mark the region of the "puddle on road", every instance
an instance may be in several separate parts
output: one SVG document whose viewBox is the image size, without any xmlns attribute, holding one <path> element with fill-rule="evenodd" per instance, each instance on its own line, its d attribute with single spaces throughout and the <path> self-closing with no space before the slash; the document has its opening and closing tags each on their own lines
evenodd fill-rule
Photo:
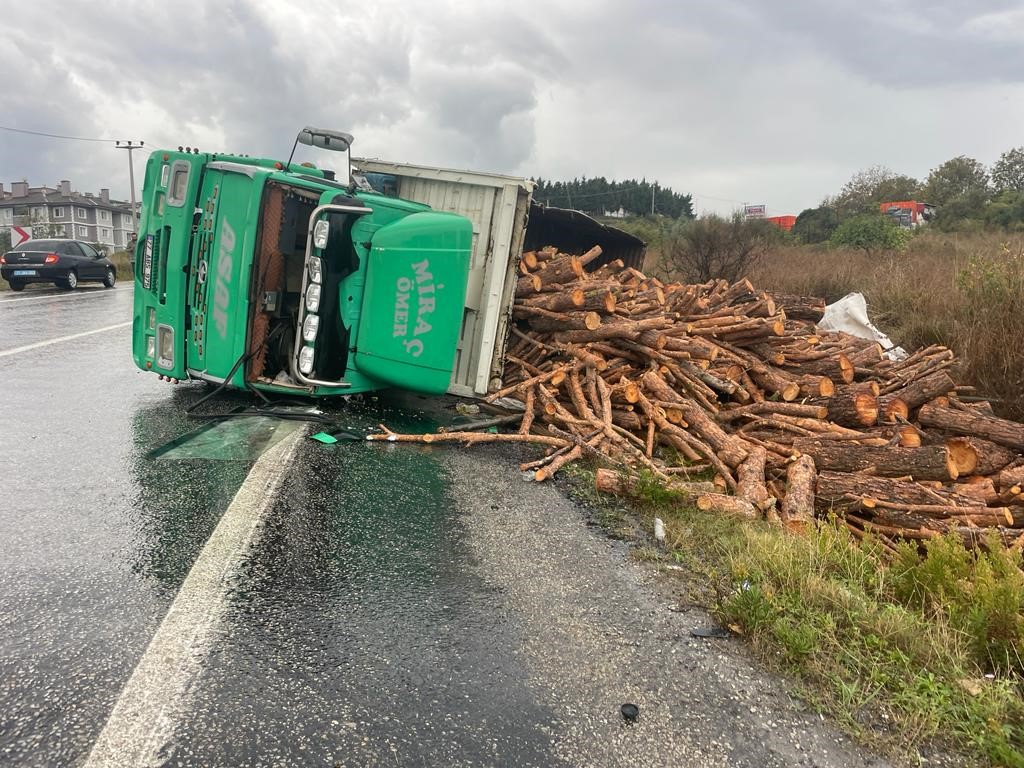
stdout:
<svg viewBox="0 0 1024 768">
<path fill-rule="evenodd" d="M 300 422 L 278 418 L 271 415 L 241 415 L 209 423 L 170 441 L 149 452 L 145 458 L 169 460 L 196 459 L 230 461 L 254 461 L 263 453 L 299 426 Z"/>
</svg>

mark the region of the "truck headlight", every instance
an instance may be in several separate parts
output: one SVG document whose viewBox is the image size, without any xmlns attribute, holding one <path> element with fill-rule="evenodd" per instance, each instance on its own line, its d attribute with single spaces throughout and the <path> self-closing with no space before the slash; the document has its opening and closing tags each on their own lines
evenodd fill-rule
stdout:
<svg viewBox="0 0 1024 768">
<path fill-rule="evenodd" d="M 155 337 L 151 336 L 147 336 L 146 341 L 146 354 L 148 358 L 153 358 L 155 355 Z"/>
<path fill-rule="evenodd" d="M 156 314 L 155 307 L 149 307 L 147 310 L 147 328 L 150 330 L 155 330 L 156 318 Z"/>
<path fill-rule="evenodd" d="M 313 347 L 305 346 L 300 350 L 298 366 L 300 371 L 304 374 L 308 375 L 313 372 L 314 358 L 315 351 Z"/>
<path fill-rule="evenodd" d="M 318 312 L 321 295 L 321 285 L 314 283 L 308 286 L 305 296 L 306 310 L 313 313 Z"/>
<path fill-rule="evenodd" d="M 171 327 L 164 325 L 160 325 L 157 330 L 157 336 L 158 366 L 168 369 L 172 368 L 174 364 L 174 333 Z"/>
<path fill-rule="evenodd" d="M 319 249 L 324 249 L 327 245 L 330 226 L 329 221 L 325 219 L 321 219 L 316 222 L 314 226 L 313 237 L 314 246 Z"/>
<path fill-rule="evenodd" d="M 320 320 L 319 316 L 314 314 L 308 314 L 303 323 L 302 335 L 304 340 L 308 343 L 313 343 L 316 339 L 318 332 Z"/>
<path fill-rule="evenodd" d="M 322 260 L 318 258 L 310 258 L 307 265 L 307 269 L 310 281 L 316 284 L 322 284 Z"/>
</svg>

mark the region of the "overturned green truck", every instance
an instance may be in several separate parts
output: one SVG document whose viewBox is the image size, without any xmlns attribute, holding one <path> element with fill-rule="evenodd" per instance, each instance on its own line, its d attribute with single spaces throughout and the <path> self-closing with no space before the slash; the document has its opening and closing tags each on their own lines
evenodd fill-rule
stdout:
<svg viewBox="0 0 1024 768">
<path fill-rule="evenodd" d="M 358 159 L 347 163 L 343 179 L 308 164 L 180 150 L 152 152 L 146 166 L 140 234 L 135 251 L 133 354 L 137 366 L 171 382 L 192 379 L 268 393 L 321 397 L 353 394 L 393 387 L 430 394 L 484 395 L 500 385 L 519 260 L 524 251 L 549 244 L 577 254 L 600 244 L 604 254 L 590 269 L 617 258 L 639 268 L 645 252 L 641 240 L 577 212 L 543 206 L 532 199 L 532 182 L 514 177 Z M 297 141 L 326 149 L 349 149 L 351 136 L 307 127 Z"/>
</svg>

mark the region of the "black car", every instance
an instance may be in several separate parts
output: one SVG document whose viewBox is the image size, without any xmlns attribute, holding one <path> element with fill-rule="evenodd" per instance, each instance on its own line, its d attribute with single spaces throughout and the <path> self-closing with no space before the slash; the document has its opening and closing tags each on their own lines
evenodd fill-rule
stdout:
<svg viewBox="0 0 1024 768">
<path fill-rule="evenodd" d="M 40 239 L 26 241 L 0 257 L 0 276 L 9 283 L 11 289 L 15 291 L 23 290 L 26 284 L 36 282 L 52 282 L 59 287 L 72 290 L 81 282 L 102 282 L 107 288 L 112 288 L 116 280 L 116 269 L 113 263 L 87 243 L 68 239 Z"/>
</svg>

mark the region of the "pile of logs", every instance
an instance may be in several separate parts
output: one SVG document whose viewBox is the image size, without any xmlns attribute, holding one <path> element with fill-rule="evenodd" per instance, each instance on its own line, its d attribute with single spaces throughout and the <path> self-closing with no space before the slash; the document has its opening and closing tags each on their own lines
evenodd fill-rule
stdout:
<svg viewBox="0 0 1024 768">
<path fill-rule="evenodd" d="M 600 490 L 628 494 L 641 470 L 708 511 L 766 519 L 799 530 L 832 511 L 861 539 L 870 530 L 888 548 L 898 539 L 926 539 L 952 532 L 974 545 L 989 533 L 1008 546 L 1024 546 L 1024 425 L 994 416 L 990 404 L 953 380 L 954 354 L 944 347 L 927 347 L 898 362 L 888 358 L 877 343 L 815 327 L 825 308 L 821 300 L 757 291 L 748 280 L 669 285 L 615 261 L 588 272 L 601 249 L 574 256 L 549 248 L 522 255 L 502 386 L 486 400 L 524 413 L 516 433 L 442 432 L 431 435 L 397 435 L 386 428 L 369 439 L 462 442 L 526 441 L 546 446 L 546 456 L 522 465 L 539 482 L 551 477 L 567 464 L 588 455 L 611 467 L 596 474 Z"/>
</svg>

